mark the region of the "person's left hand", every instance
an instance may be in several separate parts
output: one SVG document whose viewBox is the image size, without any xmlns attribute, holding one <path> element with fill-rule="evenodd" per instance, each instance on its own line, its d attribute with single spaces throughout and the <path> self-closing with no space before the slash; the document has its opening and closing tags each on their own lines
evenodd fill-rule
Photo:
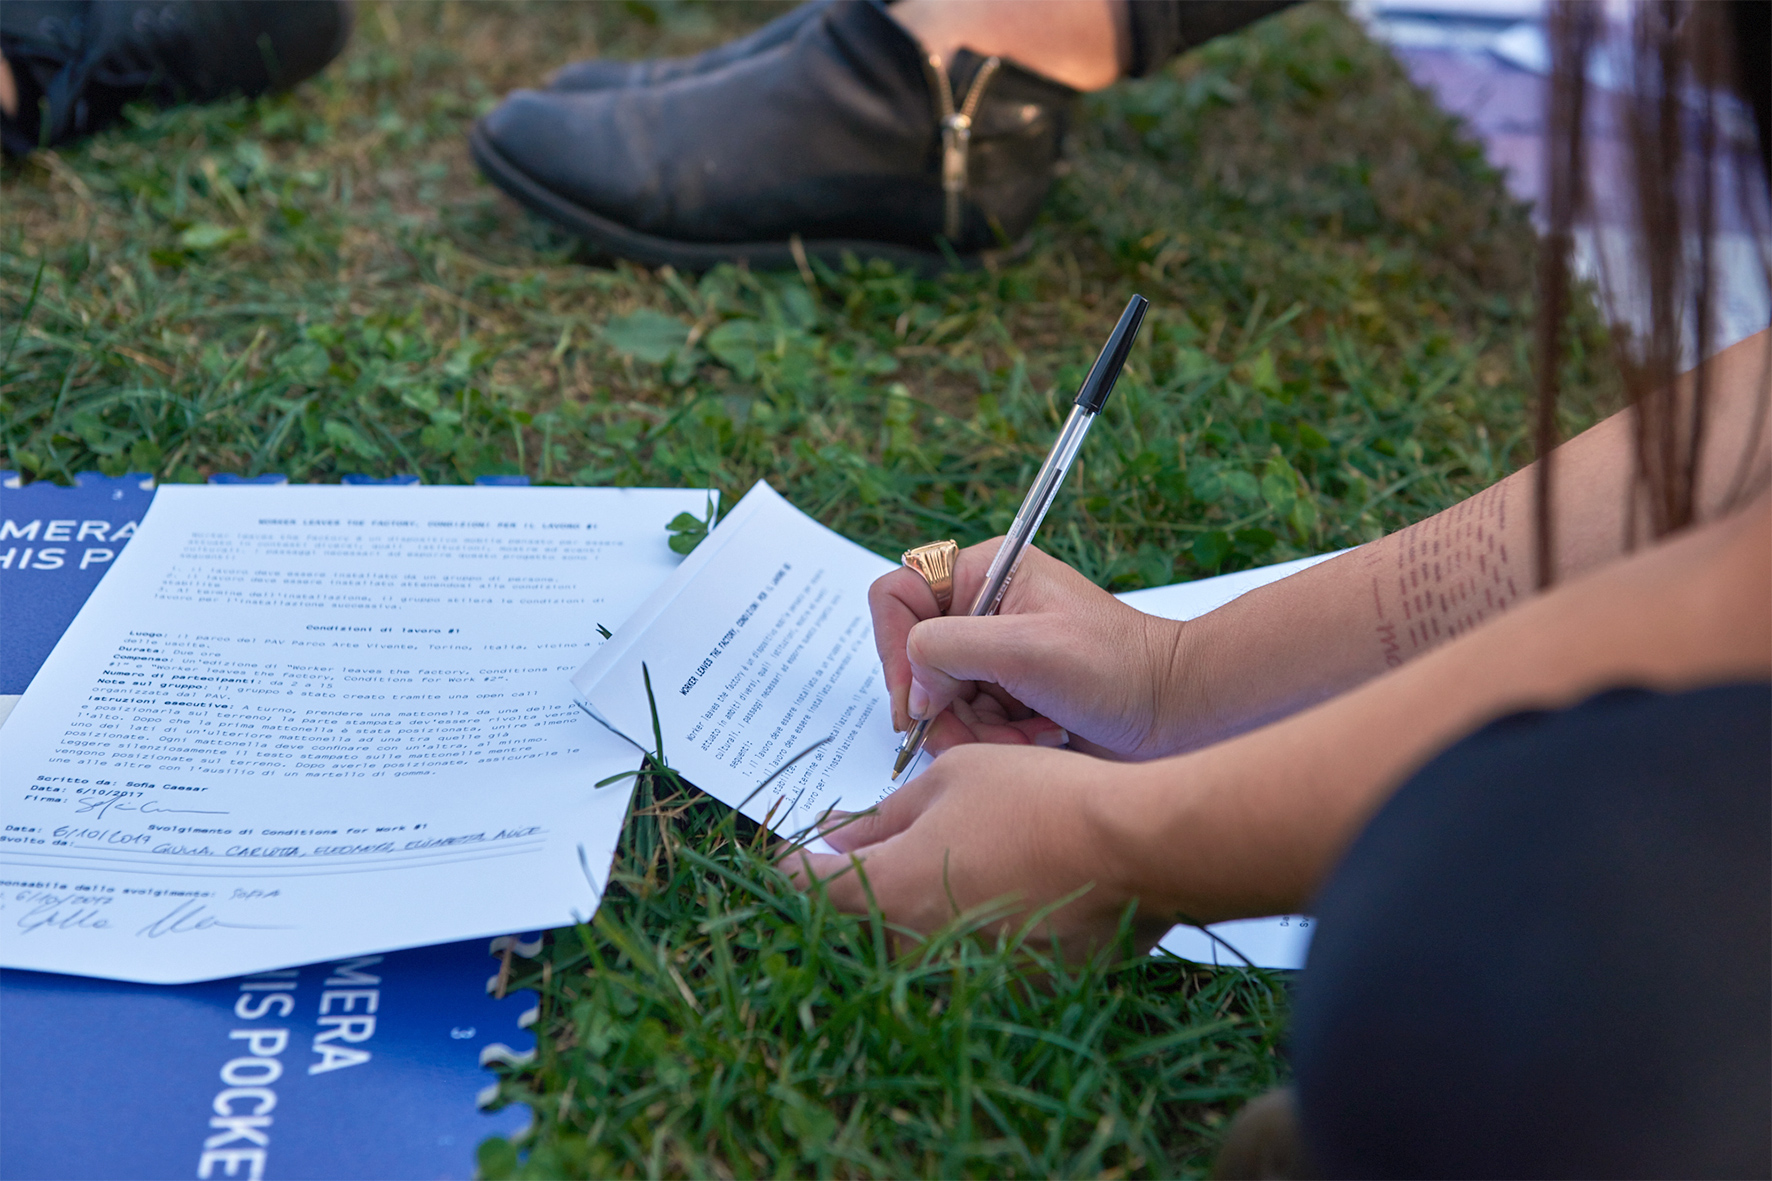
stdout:
<svg viewBox="0 0 1772 1181">
<path fill-rule="evenodd" d="M 1119 795 L 1110 779 L 1137 774 L 1137 768 L 1076 753 L 1027 746 L 968 744 L 945 751 L 922 774 L 886 798 L 872 813 L 828 819 L 824 836 L 838 854 L 789 853 L 783 864 L 800 887 L 809 889 L 815 876 L 841 910 L 866 912 L 870 890 L 887 921 L 927 935 L 957 915 L 995 902 L 990 928 L 1019 925 L 1029 913 L 1083 889 L 1081 895 L 1047 916 L 1032 938 L 1038 947 L 1055 938 L 1067 958 L 1077 958 L 1112 941 L 1132 891 L 1117 871 L 1125 861 L 1115 856 L 1099 811 Z M 1135 918 L 1135 940 L 1146 951 L 1171 925 L 1167 918 L 1141 911 Z M 865 866 L 865 887 L 851 858 Z"/>
</svg>

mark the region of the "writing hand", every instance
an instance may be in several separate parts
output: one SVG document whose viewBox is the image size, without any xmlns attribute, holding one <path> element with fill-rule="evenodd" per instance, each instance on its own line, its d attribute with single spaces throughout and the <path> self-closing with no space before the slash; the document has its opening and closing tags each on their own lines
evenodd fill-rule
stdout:
<svg viewBox="0 0 1772 1181">
<path fill-rule="evenodd" d="M 966 742 L 1060 745 L 1067 736 L 1079 750 L 1137 760 L 1166 752 L 1173 743 L 1161 721 L 1172 716 L 1181 624 L 1148 616 L 1124 605 L 1061 561 L 1029 548 L 996 616 L 966 616 L 1001 538 L 962 550 L 956 568 L 952 615 L 940 616 L 929 585 L 913 570 L 900 568 L 876 580 L 868 595 L 895 729 L 903 732 L 918 718 L 937 715 L 926 746 L 935 753 Z"/>
</svg>

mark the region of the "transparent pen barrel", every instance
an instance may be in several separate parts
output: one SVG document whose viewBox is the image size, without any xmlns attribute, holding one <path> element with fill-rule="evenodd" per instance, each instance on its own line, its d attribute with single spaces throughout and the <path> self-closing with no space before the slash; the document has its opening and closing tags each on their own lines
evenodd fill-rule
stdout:
<svg viewBox="0 0 1772 1181">
<path fill-rule="evenodd" d="M 1042 522 L 1096 415 L 1079 406 L 1074 407 L 1058 439 L 1036 477 L 990 567 L 969 614 L 974 616 L 987 615 L 995 611 L 1030 541 Z"/>
</svg>

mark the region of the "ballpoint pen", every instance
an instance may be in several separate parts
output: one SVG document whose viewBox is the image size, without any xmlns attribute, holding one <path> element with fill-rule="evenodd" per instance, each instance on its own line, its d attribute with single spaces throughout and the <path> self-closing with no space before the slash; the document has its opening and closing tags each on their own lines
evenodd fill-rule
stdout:
<svg viewBox="0 0 1772 1181">
<path fill-rule="evenodd" d="M 1121 372 L 1150 302 L 1141 295 L 1134 294 L 1081 386 L 1070 415 L 1036 477 L 991 564 L 969 612 L 972 617 L 995 614 L 1024 553 L 1052 503 L 1091 425 L 1103 408 Z M 891 776 L 895 781 L 912 762 L 923 747 L 933 718 L 917 720 L 900 745 Z"/>
</svg>

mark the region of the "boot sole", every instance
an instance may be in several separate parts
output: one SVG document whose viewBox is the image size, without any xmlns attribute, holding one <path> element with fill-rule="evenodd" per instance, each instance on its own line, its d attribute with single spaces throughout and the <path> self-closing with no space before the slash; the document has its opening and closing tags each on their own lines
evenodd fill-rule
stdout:
<svg viewBox="0 0 1772 1181">
<path fill-rule="evenodd" d="M 499 151 L 479 121 L 470 129 L 469 144 L 472 157 L 486 177 L 522 206 L 612 255 L 651 266 L 669 265 L 681 271 L 702 272 L 724 263 L 742 263 L 757 269 L 787 269 L 799 266 L 791 241 L 715 243 L 681 241 L 650 235 L 619 224 L 565 198 L 533 180 Z M 1004 251 L 949 256 L 899 245 L 859 239 L 807 239 L 800 242 L 805 256 L 839 269 L 846 255 L 863 260 L 878 259 L 928 277 L 956 269 L 975 270 L 989 259 L 1004 257 Z"/>
</svg>

